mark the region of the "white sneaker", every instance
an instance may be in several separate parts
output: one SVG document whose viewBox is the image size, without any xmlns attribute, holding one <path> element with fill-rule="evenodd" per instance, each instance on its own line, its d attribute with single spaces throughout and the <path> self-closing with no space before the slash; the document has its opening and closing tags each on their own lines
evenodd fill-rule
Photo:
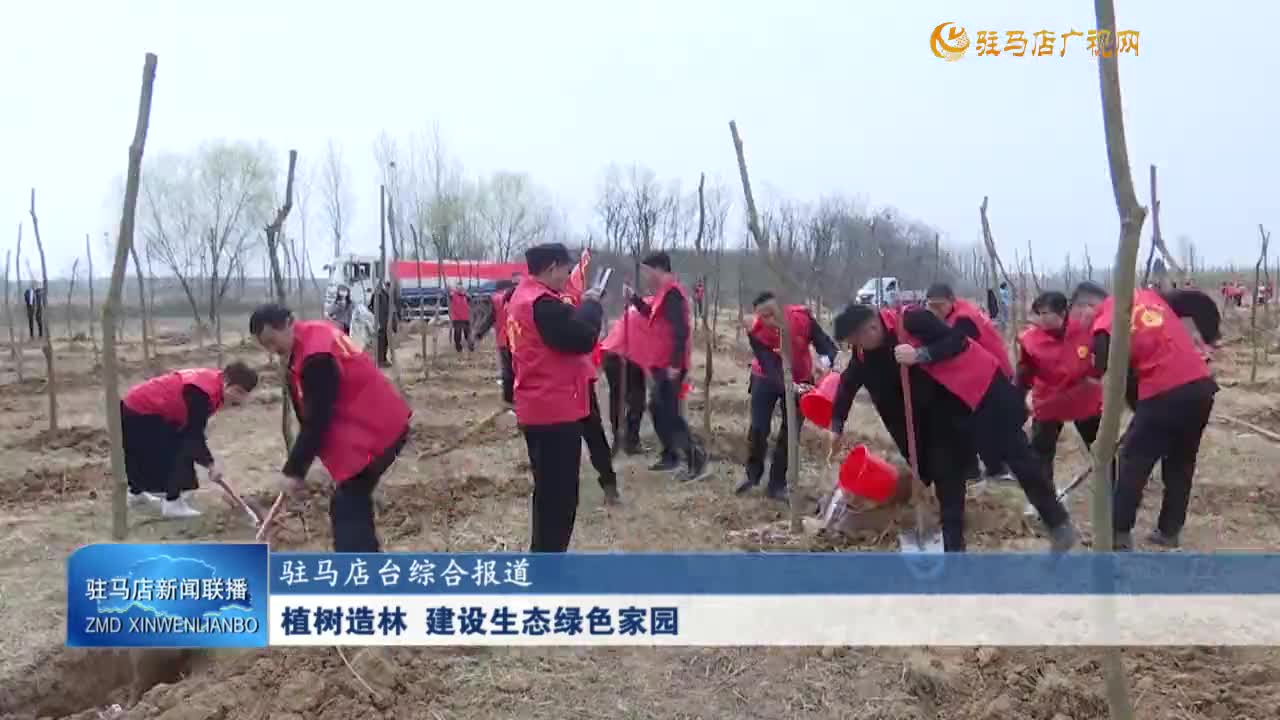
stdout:
<svg viewBox="0 0 1280 720">
<path fill-rule="evenodd" d="M 200 512 L 188 504 L 185 498 L 181 498 L 171 501 L 166 499 L 162 501 L 161 512 L 164 517 L 173 518 L 187 518 L 201 516 Z"/>
<path fill-rule="evenodd" d="M 155 493 L 128 493 L 128 506 L 132 509 L 156 509 L 164 499 Z"/>
</svg>

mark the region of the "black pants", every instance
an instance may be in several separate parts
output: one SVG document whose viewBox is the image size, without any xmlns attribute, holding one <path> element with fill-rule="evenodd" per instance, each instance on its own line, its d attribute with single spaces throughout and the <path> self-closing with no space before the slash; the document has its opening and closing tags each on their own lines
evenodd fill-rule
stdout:
<svg viewBox="0 0 1280 720">
<path fill-rule="evenodd" d="M 599 483 L 602 488 L 617 488 L 616 474 L 613 467 L 611 449 L 604 429 L 602 417 L 595 390 L 597 384 L 593 380 L 588 387 L 590 406 L 590 414 L 583 421 L 583 438 L 588 449 L 590 460 L 599 477 Z"/>
<path fill-rule="evenodd" d="M 534 482 L 534 487 L 531 505 L 531 552 L 566 552 L 569 546 L 575 522 L 579 496 L 579 475 L 581 456 L 583 421 L 522 427 Z"/>
<path fill-rule="evenodd" d="M 686 373 L 682 371 L 674 375 L 667 371 L 654 369 L 651 374 L 654 379 L 650 400 L 650 410 L 658 437 L 662 446 L 662 456 L 666 459 L 677 459 L 682 454 L 687 458 L 691 458 L 692 441 L 688 425 L 680 411 L 678 394 Z"/>
<path fill-rule="evenodd" d="M 407 427 L 393 445 L 379 455 L 367 466 L 354 476 L 335 486 L 330 505 L 330 513 L 335 552 L 370 553 L 380 551 L 380 544 L 376 532 L 372 494 L 381 478 L 394 463 L 407 441 L 409 431 Z"/>
<path fill-rule="evenodd" d="M 503 402 L 509 404 L 513 404 L 514 372 L 512 358 L 512 354 L 509 348 L 498 348 L 499 361 L 501 366 L 502 396 Z"/>
<path fill-rule="evenodd" d="M 198 482 L 194 462 L 186 448 L 186 442 L 181 429 L 171 425 L 159 416 L 139 414 L 128 409 L 121 403 L 122 430 L 127 482 L 130 492 L 134 494 L 144 493 L 164 494 L 167 500 L 178 500 L 183 492 L 198 489 Z"/>
<path fill-rule="evenodd" d="M 389 365 L 388 354 L 388 333 L 385 326 L 379 328 L 377 332 L 376 343 L 377 361 L 380 366 L 385 366 Z"/>
<path fill-rule="evenodd" d="M 602 365 L 608 382 L 610 395 L 611 427 L 614 433 L 615 443 L 619 441 L 619 429 L 623 427 L 622 440 L 626 446 L 634 449 L 639 447 L 640 439 L 640 426 L 645 411 L 646 391 L 645 373 L 640 366 L 615 353 L 604 353 Z M 622 397 L 623 372 L 626 372 L 626 398 Z M 620 417 L 625 406 L 625 429 L 620 423 Z"/>
<path fill-rule="evenodd" d="M 1064 423 L 1060 421 L 1045 421 L 1033 420 L 1031 428 L 1031 446 L 1041 460 L 1044 474 L 1050 483 L 1054 483 L 1054 464 L 1058 440 Z M 1075 428 L 1089 449 L 1095 441 L 1101 420 L 1099 415 L 1074 421 Z"/>
<path fill-rule="evenodd" d="M 34 340 L 35 334 L 35 306 L 27 304 L 26 306 L 26 313 L 29 331 L 29 338 Z"/>
<path fill-rule="evenodd" d="M 1056 488 L 1045 475 L 1040 458 L 1032 449 L 1022 428 L 1025 417 L 1025 405 L 1021 395 L 1003 374 L 996 373 L 989 387 L 972 414 L 971 423 L 974 443 L 978 455 L 1006 466 L 1017 479 L 1024 493 L 1049 528 L 1056 528 L 1068 520 L 1068 513 L 1056 497 Z"/>
<path fill-rule="evenodd" d="M 452 322 L 452 335 L 455 348 L 457 352 L 462 352 L 464 338 L 469 351 L 474 351 L 474 342 L 471 335 L 471 324 L 469 320 L 456 320 Z"/>
<path fill-rule="evenodd" d="M 788 428 L 783 389 L 754 376 L 750 380 L 750 406 L 749 451 L 746 469 L 748 477 L 757 483 L 763 475 L 765 457 L 775 407 L 782 407 L 781 427 L 773 451 L 770 467 L 769 490 L 780 490 L 786 487 L 786 477 L 788 461 Z M 804 424 L 797 406 L 796 415 L 799 424 Z"/>
<path fill-rule="evenodd" d="M 1138 403 L 1119 454 L 1119 478 L 1115 488 L 1113 521 L 1116 533 L 1132 532 L 1145 486 L 1156 463 L 1160 461 L 1164 495 L 1156 527 L 1166 536 L 1175 536 L 1180 532 L 1185 522 L 1200 443 L 1212 410 L 1216 387 L 1209 381 L 1181 386 L 1153 398 Z"/>
</svg>

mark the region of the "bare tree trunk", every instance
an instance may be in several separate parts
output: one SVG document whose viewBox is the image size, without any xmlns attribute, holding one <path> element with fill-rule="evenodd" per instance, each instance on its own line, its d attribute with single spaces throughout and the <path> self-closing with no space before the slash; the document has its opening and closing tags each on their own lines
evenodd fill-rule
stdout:
<svg viewBox="0 0 1280 720">
<path fill-rule="evenodd" d="M 108 292 L 103 311 L 103 355 L 104 407 L 111 443 L 111 472 L 112 482 L 113 540 L 124 541 L 127 534 L 127 487 L 121 418 L 118 364 L 115 329 L 120 321 L 123 285 L 127 257 L 133 246 L 135 218 L 143 155 L 148 127 L 157 57 L 149 52 L 146 56 L 142 77 L 141 93 L 134 137 L 129 149 L 127 178 L 121 220 Z"/>
<path fill-rule="evenodd" d="M 94 358 L 94 365 L 97 366 L 100 361 L 95 329 L 95 317 L 96 313 L 95 298 L 94 275 L 91 246 L 88 233 L 85 239 L 86 255 L 88 266 L 89 306 L 89 335 Z"/>
<path fill-rule="evenodd" d="M 712 384 L 714 373 L 714 334 L 709 324 L 705 310 L 709 300 L 704 276 L 702 284 L 703 290 L 701 319 L 705 342 L 704 404 L 703 413 L 703 433 L 709 443 L 712 436 L 711 416 L 712 412 Z M 704 193 L 705 181 L 705 173 L 701 173 L 698 188 L 699 222 L 695 246 L 703 255 L 704 261 L 707 256 L 703 243 L 705 242 L 705 197 Z"/>
<path fill-rule="evenodd" d="M 1269 241 L 1269 235 L 1260 223 L 1259 228 L 1261 240 L 1261 250 L 1255 269 L 1250 317 L 1251 335 L 1251 358 L 1250 383 L 1255 383 L 1257 379 L 1258 355 L 1257 307 L 1261 294 L 1259 287 L 1262 279 L 1262 268 L 1266 261 Z"/>
<path fill-rule="evenodd" d="M 19 341 L 15 336 L 20 336 L 20 330 L 15 333 L 10 302 L 10 295 L 7 288 L 8 274 L 6 269 L 6 289 L 5 294 L 6 314 L 10 328 L 10 343 L 17 376 L 19 382 L 24 382 L 24 348 L 25 342 Z M 19 293 L 23 292 L 20 263 L 22 243 L 22 227 L 21 222 L 18 227 L 18 236 L 16 254 L 14 261 L 14 266 L 16 285 Z M 8 265 L 8 260 L 6 260 L 6 268 Z"/>
<path fill-rule="evenodd" d="M 388 325 L 387 330 L 388 358 L 391 364 L 392 376 L 398 390 L 402 397 L 406 397 L 402 378 L 396 356 L 396 348 L 398 337 L 398 324 L 395 320 L 396 311 L 399 304 L 396 300 L 399 293 L 399 283 L 395 276 L 391 266 L 387 265 L 386 247 L 384 242 L 381 249 L 384 274 L 391 284 L 388 296 L 391 306 L 388 310 Z M 396 226 L 396 216 L 394 202 L 388 196 L 385 207 L 386 211 L 385 215 L 392 243 L 392 263 L 398 262 L 400 251 Z"/>
<path fill-rule="evenodd" d="M 134 265 L 138 288 L 138 294 L 140 309 L 140 324 L 142 340 L 144 368 L 152 368 L 149 328 L 149 314 L 142 270 L 135 247 L 131 243 L 129 250 Z"/>
<path fill-rule="evenodd" d="M 73 266 L 70 276 L 65 307 L 65 317 L 67 328 L 67 336 L 68 342 L 74 341 L 74 337 L 72 304 L 75 287 L 78 279 L 78 273 L 79 257 L 73 261 Z"/>
<path fill-rule="evenodd" d="M 298 151 L 290 149 L 285 201 L 279 209 L 271 224 L 265 229 L 272 283 L 274 287 L 276 300 L 282 306 L 286 304 L 286 292 L 277 252 L 284 223 L 292 209 L 294 178 Z M 286 359 L 280 359 L 282 404 L 281 429 L 286 451 L 291 451 L 293 443 L 292 422 L 292 409 L 288 365 Z"/>
<path fill-rule="evenodd" d="M 997 251 L 987 215 L 988 197 L 984 196 L 980 209 L 980 216 L 984 242 L 990 261 L 993 276 L 998 271 L 1000 276 L 1009 289 L 1010 298 L 1009 311 L 1010 317 L 1006 318 L 1006 334 L 1015 337 L 1020 326 L 1016 311 L 1019 304 L 1016 297 L 1016 286 L 1010 278 Z M 1006 342 L 1009 342 L 1009 338 L 1005 338 Z"/>
<path fill-rule="evenodd" d="M 20 348 L 17 342 L 11 304 L 9 276 L 10 278 L 11 253 L 6 250 L 6 259 L 3 289 L 4 297 L 5 314 L 8 327 L 10 351 L 11 357 L 19 383 L 23 382 L 22 355 Z"/>
<path fill-rule="evenodd" d="M 47 313 L 48 307 L 48 284 L 46 259 L 38 226 L 38 220 L 35 208 L 35 192 L 34 187 L 31 191 L 31 200 L 29 212 L 33 222 L 33 229 L 41 262 L 42 280 L 42 296 L 37 307 L 44 317 L 43 350 L 46 362 L 47 380 L 46 387 L 49 400 L 49 427 L 51 431 L 58 430 L 56 375 L 51 336 L 52 335 L 51 320 Z"/>
<path fill-rule="evenodd" d="M 790 352 L 791 342 L 788 323 L 784 321 L 780 325 L 780 356 L 782 360 L 785 410 L 788 427 L 788 450 L 787 485 L 789 489 L 790 529 L 793 534 L 803 532 L 801 495 L 798 485 L 799 468 L 801 460 L 798 447 L 798 430 L 796 396 L 792 373 Z M 760 229 L 759 219 L 751 188 L 743 147 L 735 121 L 730 120 L 729 126 L 736 154 L 747 207 L 749 228 L 763 259 L 776 277 L 780 291 L 791 297 L 803 297 L 798 285 L 777 260 L 769 252 L 769 239 Z"/>
<path fill-rule="evenodd" d="M 1094 461 L 1092 509 L 1093 549 L 1098 552 L 1112 552 L 1114 541 L 1111 477 L 1112 459 L 1116 451 L 1129 367 L 1132 305 L 1134 293 L 1135 269 L 1140 235 L 1146 212 L 1137 202 L 1129 164 L 1123 119 L 1118 62 L 1115 40 L 1116 24 L 1113 0 L 1094 0 L 1099 35 L 1107 32 L 1107 41 L 1099 48 L 1098 63 L 1107 155 L 1121 229 L 1120 239 L 1112 272 L 1114 279 L 1114 303 L 1108 366 L 1105 378 L 1104 403 L 1100 429 L 1093 449 Z M 1132 720 L 1134 713 L 1119 648 L 1110 647 L 1103 650 L 1102 666 L 1106 685 L 1106 695 L 1112 720 Z"/>
<path fill-rule="evenodd" d="M 419 312 L 422 316 L 418 320 L 423 381 L 429 379 L 430 373 L 427 345 L 427 337 L 429 329 L 434 334 L 425 315 L 425 308 L 422 304 L 422 268 L 423 248 L 422 239 L 414 225 L 410 224 L 410 230 L 414 244 L 417 290 L 419 290 Z M 505 329 L 494 325 L 495 333 L 504 333 Z"/>
<path fill-rule="evenodd" d="M 1153 225 L 1152 240 L 1152 248 L 1159 251 L 1165 263 L 1168 273 L 1184 282 L 1188 279 L 1190 273 L 1179 264 L 1164 242 L 1160 227 L 1159 219 L 1160 203 L 1157 190 L 1157 167 L 1153 164 L 1150 169 L 1151 208 Z M 1148 283 L 1148 275 L 1152 261 L 1149 256 L 1147 263 L 1147 267 L 1143 277 L 1143 287 Z"/>
</svg>

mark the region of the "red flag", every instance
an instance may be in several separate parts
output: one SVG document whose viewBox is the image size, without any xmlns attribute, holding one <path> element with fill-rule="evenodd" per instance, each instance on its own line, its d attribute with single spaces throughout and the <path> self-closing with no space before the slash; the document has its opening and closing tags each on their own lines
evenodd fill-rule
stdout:
<svg viewBox="0 0 1280 720">
<path fill-rule="evenodd" d="M 587 273 L 590 260 L 590 250 L 584 248 L 578 263 L 572 270 L 568 281 L 565 287 L 564 293 L 572 298 L 576 305 L 581 299 L 581 295 L 585 292 L 587 285 Z"/>
</svg>

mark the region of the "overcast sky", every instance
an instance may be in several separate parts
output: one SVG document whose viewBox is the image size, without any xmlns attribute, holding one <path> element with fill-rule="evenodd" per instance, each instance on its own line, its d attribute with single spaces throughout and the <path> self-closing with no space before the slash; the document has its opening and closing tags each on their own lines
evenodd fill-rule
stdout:
<svg viewBox="0 0 1280 720">
<path fill-rule="evenodd" d="M 403 139 L 438 122 L 445 141 L 471 175 L 502 169 L 525 171 L 554 194 L 577 226 L 594 221 L 593 197 L 607 163 L 641 163 L 692 188 L 700 171 L 731 181 L 735 202 L 741 197 L 727 121 L 739 121 L 754 181 L 806 201 L 831 193 L 856 195 L 932 224 L 953 242 L 971 242 L 979 236 L 978 205 L 989 194 L 994 233 L 1006 256 L 1032 242 L 1040 265 L 1059 265 L 1068 251 L 1088 242 L 1096 265 L 1108 264 L 1119 229 L 1106 162 L 1095 60 L 1075 37 L 1063 57 L 980 57 L 973 46 L 959 62 L 943 62 L 928 49 L 931 30 L 947 20 L 964 27 L 975 46 L 978 30 L 1084 31 L 1094 25 L 1093 3 L 1084 1 L 942 0 L 893 3 L 804 0 L 769 2 L 572 0 L 361 3 L 224 0 L 218 3 L 43 0 L 0 4 L 0 193 L 1 247 L 12 247 L 18 222 L 27 221 L 28 190 L 34 186 L 52 275 L 63 275 L 91 232 L 100 274 L 110 262 L 98 238 L 119 223 L 119 209 L 106 201 L 127 162 L 144 52 L 157 52 L 160 62 L 146 153 L 189 150 L 207 138 L 265 139 L 283 154 L 297 147 L 301 164 L 318 164 L 328 137 L 342 143 L 359 191 L 349 232 L 360 250 L 376 248 L 378 175 L 371 148 L 379 130 Z M 1162 231 L 1169 242 L 1188 234 L 1209 263 L 1253 265 L 1260 223 L 1280 227 L 1274 85 L 1280 60 L 1272 46 L 1280 4 L 1257 2 L 1210 5 L 1162 0 L 1116 0 L 1119 28 L 1140 31 L 1140 56 L 1124 55 L 1121 70 L 1130 156 L 1141 199 L 1148 201 L 1148 165 L 1159 165 Z"/>
</svg>

